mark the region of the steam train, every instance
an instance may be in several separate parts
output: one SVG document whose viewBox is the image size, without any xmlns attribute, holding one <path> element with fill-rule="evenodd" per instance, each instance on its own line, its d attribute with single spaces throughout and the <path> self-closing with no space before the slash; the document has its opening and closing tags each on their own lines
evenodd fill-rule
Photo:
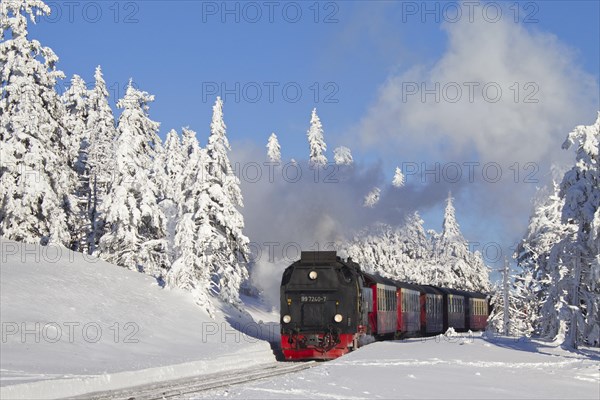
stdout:
<svg viewBox="0 0 600 400">
<path fill-rule="evenodd" d="M 325 360 L 337 358 L 357 348 L 363 339 L 370 336 L 377 340 L 433 335 L 445 332 L 450 326 L 459 332 L 481 330 L 485 329 L 489 312 L 487 295 L 445 288 L 399 282 L 363 272 L 358 264 L 350 259 L 344 261 L 333 251 L 317 252 L 301 252 L 301 258 L 284 271 L 281 284 L 281 347 L 286 360 L 320 359 Z"/>
</svg>

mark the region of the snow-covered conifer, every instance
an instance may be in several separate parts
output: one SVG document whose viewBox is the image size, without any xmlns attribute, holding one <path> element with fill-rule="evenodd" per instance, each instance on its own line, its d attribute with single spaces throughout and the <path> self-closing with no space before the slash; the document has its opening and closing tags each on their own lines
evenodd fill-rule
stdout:
<svg viewBox="0 0 600 400">
<path fill-rule="evenodd" d="M 71 237 L 71 243 L 70 248 L 77 251 L 84 251 L 89 230 L 88 217 L 88 183 L 86 166 L 89 141 L 86 128 L 88 113 L 88 91 L 85 83 L 81 77 L 74 75 L 70 86 L 61 97 L 65 111 L 63 115 L 63 126 L 65 127 L 66 163 L 73 171 L 73 181 L 69 186 L 64 188 L 71 196 L 72 202 L 67 219 Z"/>
<path fill-rule="evenodd" d="M 404 175 L 399 167 L 396 167 L 394 177 L 392 183 L 394 187 L 398 188 L 403 187 L 405 183 L 405 179 Z"/>
<path fill-rule="evenodd" d="M 521 299 L 521 308 L 531 310 L 528 314 L 522 316 L 520 323 L 526 326 L 530 324 L 536 333 L 551 340 L 563 341 L 566 334 L 567 324 L 570 314 L 568 304 L 568 300 L 565 296 L 569 289 L 569 279 L 565 263 L 569 257 L 565 251 L 564 240 L 573 237 L 575 230 L 572 224 L 562 224 L 561 215 L 564 201 L 559 195 L 559 186 L 555 183 L 550 190 L 545 190 L 540 192 L 530 219 L 527 233 L 517 248 L 515 255 L 519 267 L 522 271 L 515 280 L 515 287 L 521 292 L 531 294 L 526 298 Z"/>
<path fill-rule="evenodd" d="M 562 211 L 562 222 L 574 224 L 577 230 L 574 241 L 565 245 L 572 257 L 572 279 L 569 299 L 572 312 L 566 344 L 572 346 L 585 342 L 600 346 L 600 273 L 598 259 L 600 251 L 600 115 L 599 111 L 597 121 L 591 126 L 577 126 L 568 136 L 563 146 L 564 150 L 576 145 L 576 164 L 565 175 L 561 184 L 561 195 L 565 201 Z"/>
<path fill-rule="evenodd" d="M 173 239 L 173 263 L 166 277 L 167 287 L 178 288 L 191 292 L 196 303 L 212 315 L 214 311 L 209 295 L 209 290 L 211 286 L 211 263 L 212 251 L 207 245 L 207 239 L 215 233 L 210 224 L 209 207 L 212 203 L 207 194 L 206 154 L 200 147 L 194 131 L 184 128 L 181 146 L 181 157 L 183 165 L 178 185 L 178 216 Z"/>
<path fill-rule="evenodd" d="M 116 155 L 116 141 L 117 133 L 114 116 L 108 101 L 109 94 L 102 73 L 100 65 L 95 70 L 95 87 L 88 92 L 88 113 L 86 127 L 86 137 L 89 143 L 86 150 L 85 158 L 79 160 L 85 164 L 85 174 L 87 181 L 87 206 L 89 229 L 86 247 L 89 254 L 94 254 L 101 238 L 106 231 L 105 212 L 103 200 L 111 188 L 113 180 L 119 172 L 115 171 Z"/>
<path fill-rule="evenodd" d="M 381 190 L 379 188 L 375 187 L 366 195 L 363 202 L 363 206 L 365 207 L 372 208 L 379 202 Z"/>
<path fill-rule="evenodd" d="M 51 242 L 69 246 L 71 240 L 66 217 L 70 213 L 72 200 L 68 189 L 75 180 L 73 171 L 67 165 L 68 144 L 62 123 L 64 108 L 55 89 L 58 80 L 64 78 L 64 74 L 55 68 L 58 58 L 50 48 L 44 47 L 36 40 L 28 40 L 27 18 L 34 22 L 37 15 L 48 15 L 51 9 L 40 0 L 16 0 L 1 3 L 0 12 L 0 74 L 2 93 L 0 100 L 0 181 L 0 234 L 6 238 L 33 243 L 40 242 L 44 243 Z"/>
<path fill-rule="evenodd" d="M 116 143 L 116 167 L 117 174 L 109 192 L 102 203 L 105 214 L 105 223 L 109 226 L 108 231 L 102 238 L 100 242 L 101 255 L 110 262 L 132 269 L 142 271 L 158 277 L 164 273 L 168 265 L 166 250 L 165 217 L 158 203 L 158 189 L 152 178 L 156 146 L 160 141 L 158 135 L 159 123 L 152 121 L 148 115 L 149 104 L 155 97 L 134 88 L 130 82 L 124 98 L 118 101 L 117 106 L 123 109 L 118 125 L 118 135 Z"/>
<path fill-rule="evenodd" d="M 337 165 L 352 165 L 353 163 L 353 158 L 351 152 L 351 150 L 347 147 L 344 146 L 340 146 L 334 149 L 334 160 Z"/>
<path fill-rule="evenodd" d="M 167 249 L 167 254 L 170 265 L 174 260 L 174 243 L 176 232 L 176 227 L 179 219 L 178 204 L 182 199 L 182 185 L 184 177 L 183 172 L 187 161 L 184 157 L 180 138 L 175 130 L 171 130 L 167 135 L 164 146 L 157 155 L 156 160 L 154 180 L 155 180 L 160 194 L 159 201 L 159 205 L 164 214 L 165 218 Z M 184 127 L 184 132 L 189 130 Z"/>
<path fill-rule="evenodd" d="M 235 304 L 239 303 L 239 289 L 243 281 L 249 277 L 245 264 L 249 257 L 248 239 L 243 233 L 244 219 L 237 207 L 243 207 L 243 200 L 240 188 L 240 182 L 233 170 L 227 154 L 230 148 L 226 133 L 226 126 L 223 119 L 223 101 L 218 97 L 213 108 L 213 115 L 211 125 L 211 132 L 206 149 L 207 158 L 206 185 L 205 191 L 208 196 L 203 200 L 203 205 L 209 213 L 210 223 L 206 222 L 202 224 L 203 243 L 207 246 L 203 254 L 210 254 L 211 275 L 215 290 L 223 300 Z M 204 204 L 210 198 L 211 204 Z M 206 232 L 210 227 L 212 234 Z"/>
<path fill-rule="evenodd" d="M 317 114 L 316 108 L 314 108 L 312 112 L 309 130 L 307 132 L 310 153 L 309 154 L 310 163 L 313 165 L 318 165 L 322 166 L 327 164 L 327 159 L 324 153 L 327 147 L 324 138 L 324 133 L 321 122 Z"/>
<path fill-rule="evenodd" d="M 482 292 L 486 292 L 490 289 L 489 272 L 483 261 L 481 254 L 477 251 L 471 253 L 468 243 L 463 236 L 458 223 L 456 219 L 452 196 L 449 194 L 444 214 L 443 227 L 441 234 L 437 237 L 434 243 L 434 251 L 436 274 L 440 280 L 436 284 L 452 288 Z"/>
<path fill-rule="evenodd" d="M 266 146 L 267 148 L 267 155 L 270 162 L 277 163 L 281 162 L 281 148 L 277 137 L 275 133 L 272 133 L 269 138 Z"/>
</svg>

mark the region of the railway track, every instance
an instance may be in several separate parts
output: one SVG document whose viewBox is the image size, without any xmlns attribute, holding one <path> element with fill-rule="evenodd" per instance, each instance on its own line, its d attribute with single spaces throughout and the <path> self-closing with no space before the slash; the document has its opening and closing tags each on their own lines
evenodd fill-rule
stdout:
<svg viewBox="0 0 600 400">
<path fill-rule="evenodd" d="M 90 393 L 85 395 L 71 398 L 74 399 L 113 400 L 121 399 L 128 400 L 155 400 L 173 398 L 246 383 L 304 370 L 317 365 L 317 361 L 291 363 L 287 361 L 256 366 L 251 368 L 241 369 L 175 380 L 111 391 Z"/>
</svg>

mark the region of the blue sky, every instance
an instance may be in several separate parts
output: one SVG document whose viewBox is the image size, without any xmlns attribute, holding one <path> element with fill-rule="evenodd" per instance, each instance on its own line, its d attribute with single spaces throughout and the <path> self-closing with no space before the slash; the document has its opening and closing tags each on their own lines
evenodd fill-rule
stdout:
<svg viewBox="0 0 600 400">
<path fill-rule="evenodd" d="M 161 122 L 161 135 L 186 125 L 197 131 L 202 140 L 208 133 L 213 98 L 219 93 L 225 100 L 225 117 L 233 147 L 263 149 L 270 132 L 278 133 L 284 158 L 307 158 L 306 132 L 312 108 L 317 106 L 330 150 L 339 145 L 349 146 L 360 166 L 379 165 L 384 178 L 390 178 L 394 167 L 404 162 L 498 162 L 506 172 L 517 161 L 521 170 L 528 160 L 538 166 L 539 183 L 512 185 L 445 185 L 432 201 L 417 200 L 406 208 L 422 208 L 428 227 L 439 228 L 445 191 L 455 186 L 458 217 L 469 240 L 497 241 L 507 247 L 522 235 L 535 188 L 547 180 L 554 152 L 539 152 L 529 158 L 517 156 L 513 148 L 502 144 L 518 142 L 519 148 L 559 149 L 562 139 L 575 124 L 591 124 L 598 109 L 598 85 L 600 66 L 599 1 L 475 2 L 472 9 L 453 2 L 345 1 L 252 2 L 148 1 L 48 2 L 55 14 L 30 28 L 31 36 L 54 49 L 60 58 L 59 66 L 67 75 L 78 74 L 91 83 L 95 66 L 101 65 L 112 94 L 121 96 L 130 76 L 138 86 L 157 97 L 150 111 L 152 118 Z M 398 100 L 396 81 L 433 82 L 441 76 L 459 83 L 474 72 L 487 73 L 486 60 L 497 55 L 502 69 L 490 72 L 489 81 L 522 76 L 520 97 L 527 93 L 524 85 L 539 78 L 530 71 L 544 70 L 539 82 L 562 82 L 544 93 L 549 86 L 539 85 L 541 102 L 530 115 L 525 103 L 517 108 L 487 105 L 485 112 L 502 115 L 509 132 L 525 132 L 503 140 L 504 133 L 490 134 L 488 142 L 480 140 L 476 134 L 461 136 L 464 126 L 446 127 L 449 123 L 483 111 L 475 107 L 436 109 L 431 118 L 448 118 L 433 126 L 414 116 L 429 113 L 428 105 L 418 102 L 397 109 L 388 105 Z M 540 119 L 518 126 L 515 112 Z M 470 12 L 480 23 L 477 29 L 468 27 Z M 527 138 L 532 126 L 539 126 L 541 134 Z M 482 132 L 494 130 L 479 120 Z M 457 67 L 474 68 L 453 75 Z M 499 4 L 502 14 L 494 21 Z M 537 146 L 542 137 L 549 143 Z M 568 106 L 555 102 L 561 97 Z"/>
</svg>

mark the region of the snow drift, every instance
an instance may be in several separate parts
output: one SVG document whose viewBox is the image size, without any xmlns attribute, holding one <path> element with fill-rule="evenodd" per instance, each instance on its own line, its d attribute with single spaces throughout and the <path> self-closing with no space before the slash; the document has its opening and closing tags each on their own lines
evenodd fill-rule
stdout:
<svg viewBox="0 0 600 400">
<path fill-rule="evenodd" d="M 94 391 L 114 389 L 161 380 L 165 380 L 275 361 L 267 342 L 242 334 L 231 326 L 237 326 L 248 332 L 258 332 L 258 328 L 253 329 L 251 319 L 222 308 L 214 321 L 195 304 L 188 293 L 160 288 L 152 277 L 109 264 L 93 257 L 69 251 L 62 247 L 25 244 L 0 239 L 1 253 L 0 269 L 2 338 L 0 356 L 2 375 L 0 393 L 2 398 L 31 398 L 71 396 Z"/>
</svg>

